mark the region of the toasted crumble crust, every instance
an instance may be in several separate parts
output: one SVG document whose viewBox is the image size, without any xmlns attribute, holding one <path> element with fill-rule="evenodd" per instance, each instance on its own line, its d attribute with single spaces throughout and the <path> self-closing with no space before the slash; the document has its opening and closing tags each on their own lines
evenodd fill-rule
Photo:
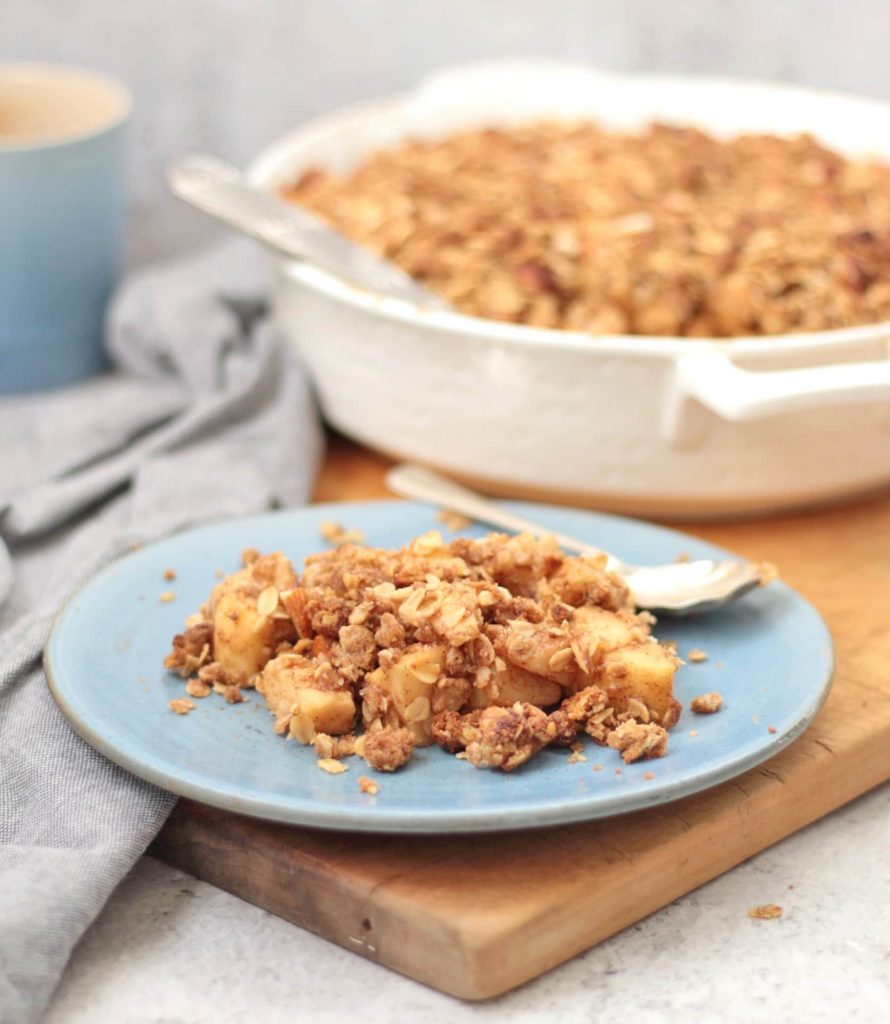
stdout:
<svg viewBox="0 0 890 1024">
<path fill-rule="evenodd" d="M 548 717 L 553 729 L 553 735 L 549 742 L 552 747 L 568 747 L 575 741 L 579 730 L 579 722 L 562 707 L 550 713 Z"/>
<path fill-rule="evenodd" d="M 664 757 L 667 747 L 667 733 L 662 727 L 653 723 L 644 724 L 631 720 L 620 723 L 609 735 L 607 741 L 608 746 L 621 752 L 624 763 L 631 763 L 637 760 Z"/>
<path fill-rule="evenodd" d="M 584 121 L 544 121 L 507 127 L 464 130 L 436 140 L 409 140 L 372 154 L 344 176 L 312 167 L 283 194 L 397 264 L 470 316 L 592 333 L 716 337 L 814 331 L 890 320 L 890 166 L 874 159 L 847 159 L 807 135 L 784 137 L 756 133 L 723 140 L 695 128 L 658 124 L 625 134 Z"/>
<path fill-rule="evenodd" d="M 476 726 L 472 728 L 472 737 L 466 747 L 466 755 L 471 764 L 478 767 L 496 767 L 508 772 L 522 765 L 548 743 L 555 730 L 544 711 L 527 703 L 517 702 L 510 708 L 490 707 L 482 711 Z"/>
<path fill-rule="evenodd" d="M 624 723 L 672 725 L 680 706 L 669 693 L 678 658 L 651 637 L 652 616 L 634 612 L 625 581 L 606 570 L 603 556 L 566 557 L 552 539 L 498 534 L 447 541 L 434 530 L 398 550 L 376 549 L 349 543 L 309 556 L 300 578 L 280 551 L 266 556 L 255 550 L 245 551 L 246 567 L 216 585 L 210 600 L 177 638 L 165 665 L 187 676 L 194 695 L 212 690 L 235 703 L 244 687 L 255 686 L 275 717 L 275 731 L 314 745 L 319 760 L 336 760 L 357 752 L 376 770 L 393 771 L 406 762 L 415 746 L 436 743 L 480 767 L 517 768 L 547 746 L 574 746 L 585 734 L 601 745 Z M 646 688 L 646 672 L 633 677 L 634 656 L 662 681 L 651 692 L 653 707 L 634 690 L 634 677 Z"/>
<path fill-rule="evenodd" d="M 699 695 L 692 699 L 690 706 L 692 711 L 697 714 L 712 714 L 717 712 L 721 709 L 723 702 L 722 695 L 717 691 L 712 692 Z"/>
<path fill-rule="evenodd" d="M 359 751 L 366 762 L 377 771 L 392 772 L 404 765 L 410 757 L 415 745 L 414 738 L 410 731 L 404 727 L 397 729 L 383 729 L 366 733 Z"/>
<path fill-rule="evenodd" d="M 210 661 L 213 637 L 213 623 L 205 621 L 187 628 L 184 633 L 175 635 L 172 642 L 172 651 L 166 657 L 163 663 L 166 668 L 176 672 L 184 678 L 194 675 L 205 664 Z"/>
</svg>

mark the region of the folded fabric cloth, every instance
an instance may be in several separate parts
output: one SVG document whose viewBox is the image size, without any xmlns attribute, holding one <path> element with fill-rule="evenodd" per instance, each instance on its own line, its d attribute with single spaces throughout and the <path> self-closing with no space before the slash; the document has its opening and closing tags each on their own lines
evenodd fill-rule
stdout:
<svg viewBox="0 0 890 1024">
<path fill-rule="evenodd" d="M 307 383 L 294 358 L 277 344 L 262 301 L 265 285 L 261 253 L 244 241 L 207 254 L 140 274 L 123 288 L 110 311 L 108 337 L 114 373 L 64 391 L 0 400 L 0 787 L 0 1022 L 26 1024 L 40 1018 L 76 941 L 164 822 L 175 798 L 127 774 L 88 747 L 71 729 L 51 699 L 39 659 L 53 617 L 69 595 L 103 565 L 134 547 L 194 524 L 307 501 L 322 451 L 322 437 Z"/>
</svg>

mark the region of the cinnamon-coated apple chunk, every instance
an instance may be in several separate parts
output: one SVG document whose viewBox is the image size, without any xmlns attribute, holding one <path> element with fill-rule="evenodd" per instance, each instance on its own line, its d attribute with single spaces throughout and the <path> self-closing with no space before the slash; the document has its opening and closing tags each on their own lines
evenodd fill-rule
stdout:
<svg viewBox="0 0 890 1024">
<path fill-rule="evenodd" d="M 609 696 L 610 704 L 619 712 L 628 711 L 628 699 L 635 698 L 643 703 L 662 720 L 675 714 L 676 702 L 673 697 L 673 682 L 680 661 L 673 653 L 655 642 L 645 642 L 629 647 L 619 648 L 607 653 L 603 659 L 601 685 Z"/>
<path fill-rule="evenodd" d="M 541 708 L 548 708 L 558 703 L 564 697 L 564 691 L 556 682 L 506 662 L 502 669 L 494 669 L 491 683 L 482 687 L 474 686 L 467 706 L 470 710 L 492 706 L 509 707 L 518 702 Z"/>
<path fill-rule="evenodd" d="M 289 616 L 279 605 L 279 592 L 294 585 L 296 577 L 290 561 L 279 552 L 257 559 L 214 587 L 210 602 L 213 627 L 213 660 L 221 666 L 229 676 L 247 681 L 257 674 L 273 655 L 278 645 L 296 638 L 296 630 Z"/>
<path fill-rule="evenodd" d="M 392 707 L 398 720 L 397 724 L 410 730 L 417 746 L 430 744 L 430 722 L 433 714 L 432 709 L 433 686 L 443 677 L 447 648 L 443 645 L 418 645 L 407 648 L 397 660 L 384 666 L 380 666 L 366 676 L 366 684 L 378 687 L 390 697 Z"/>
</svg>

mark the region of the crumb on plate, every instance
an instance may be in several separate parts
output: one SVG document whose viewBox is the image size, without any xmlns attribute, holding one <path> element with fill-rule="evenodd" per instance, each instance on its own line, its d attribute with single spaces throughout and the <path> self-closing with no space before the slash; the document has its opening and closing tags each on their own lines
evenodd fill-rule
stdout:
<svg viewBox="0 0 890 1024">
<path fill-rule="evenodd" d="M 443 524 L 450 532 L 458 532 L 469 527 L 473 523 L 470 519 L 462 514 L 450 509 L 444 508 L 437 513 L 437 520 Z"/>
<path fill-rule="evenodd" d="M 370 795 L 376 795 L 379 791 L 379 784 L 375 781 L 366 776 L 363 775 L 358 777 L 358 785 L 361 792 Z"/>
<path fill-rule="evenodd" d="M 723 702 L 722 695 L 716 691 L 701 694 L 693 698 L 690 705 L 692 711 L 697 714 L 713 714 L 717 712 L 721 709 Z"/>
<path fill-rule="evenodd" d="M 347 530 L 343 525 L 333 521 L 323 521 L 320 526 L 320 533 L 323 539 L 337 547 L 348 545 L 361 545 L 364 541 L 364 535 L 360 530 L 354 529 Z"/>
<path fill-rule="evenodd" d="M 205 682 L 197 678 L 191 678 L 186 684 L 186 690 L 189 696 L 202 699 L 208 696 L 212 691 L 212 687 Z"/>
<path fill-rule="evenodd" d="M 689 649 L 687 656 L 687 660 L 692 663 L 701 663 L 707 661 L 709 656 L 706 651 L 696 648 Z"/>
<path fill-rule="evenodd" d="M 168 707 L 175 713 L 181 715 L 185 715 L 195 708 L 195 704 L 190 700 L 183 698 L 170 700 Z"/>
</svg>

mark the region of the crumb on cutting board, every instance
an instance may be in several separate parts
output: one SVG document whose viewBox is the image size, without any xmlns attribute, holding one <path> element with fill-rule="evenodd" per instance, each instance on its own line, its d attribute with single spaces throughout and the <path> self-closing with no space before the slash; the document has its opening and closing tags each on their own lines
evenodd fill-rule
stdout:
<svg viewBox="0 0 890 1024">
<path fill-rule="evenodd" d="M 783 916 L 783 908 L 776 904 L 766 904 L 750 907 L 747 911 L 747 916 L 752 919 L 757 920 L 769 920 L 779 918 Z"/>
</svg>

